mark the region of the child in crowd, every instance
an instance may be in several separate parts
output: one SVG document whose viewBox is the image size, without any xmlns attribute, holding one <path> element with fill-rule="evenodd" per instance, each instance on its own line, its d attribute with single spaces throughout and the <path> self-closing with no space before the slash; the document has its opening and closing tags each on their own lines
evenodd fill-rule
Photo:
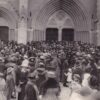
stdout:
<svg viewBox="0 0 100 100">
<path fill-rule="evenodd" d="M 72 81 L 72 69 L 70 67 L 68 70 L 68 74 L 67 72 L 65 73 L 64 74 L 66 78 L 65 83 L 66 83 L 65 86 L 69 86 L 69 85 Z"/>
</svg>

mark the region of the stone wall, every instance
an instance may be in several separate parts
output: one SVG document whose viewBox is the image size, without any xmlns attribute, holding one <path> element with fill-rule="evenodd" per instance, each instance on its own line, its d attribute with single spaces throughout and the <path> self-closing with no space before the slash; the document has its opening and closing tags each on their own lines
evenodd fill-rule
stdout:
<svg viewBox="0 0 100 100">
<path fill-rule="evenodd" d="M 0 13 L 0 16 L 2 16 L 7 19 L 6 20 L 10 28 L 9 34 L 12 34 L 14 35 L 8 39 L 13 40 L 15 40 L 25 43 L 32 40 L 34 41 L 38 41 L 45 40 L 45 34 L 46 28 L 50 27 L 56 27 L 60 30 L 62 26 L 70 27 L 74 28 L 75 34 L 74 40 L 76 41 L 80 41 L 93 43 L 94 39 L 92 38 L 94 35 L 94 28 L 96 24 L 94 24 L 94 20 L 96 20 L 96 18 L 93 19 L 93 15 L 96 7 L 96 0 L 30 0 L 26 1 L 29 3 L 24 2 L 27 0 L 4 0 L 0 0 L 0 12 L 4 12 L 2 13 Z M 27 6 L 25 11 L 26 15 L 25 14 L 26 20 L 26 21 L 24 24 L 26 23 L 27 27 L 25 27 L 24 31 L 22 31 L 22 34 L 25 33 L 28 35 L 20 35 L 21 34 L 21 26 L 19 26 L 21 21 L 21 15 L 23 16 L 20 10 L 22 6 L 21 5 Z M 63 21 L 59 21 L 58 18 L 64 19 L 65 15 L 70 18 L 70 22 L 68 23 L 65 19 L 66 23 L 63 25 L 60 24 L 64 22 Z M 50 20 L 54 18 L 57 21 L 56 26 L 53 25 L 56 23 L 52 23 Z M 58 17 L 52 17 L 58 12 L 60 12 Z M 3 25 L 4 24 L 2 20 L 0 24 L 1 25 Z M 20 41 L 21 39 L 22 37 L 25 40 L 21 41 Z M 59 35 L 60 36 L 61 36 L 61 31 L 58 32 L 60 32 Z M 61 40 L 60 37 L 59 37 L 59 40 Z M 8 16 L 7 18 L 4 16 Z M 13 31 L 14 33 L 14 34 L 12 33 Z M 21 38 L 20 37 L 18 36 L 21 36 Z M 10 36 L 12 35 L 8 35 Z M 53 24 L 50 24 L 51 23 Z"/>
</svg>

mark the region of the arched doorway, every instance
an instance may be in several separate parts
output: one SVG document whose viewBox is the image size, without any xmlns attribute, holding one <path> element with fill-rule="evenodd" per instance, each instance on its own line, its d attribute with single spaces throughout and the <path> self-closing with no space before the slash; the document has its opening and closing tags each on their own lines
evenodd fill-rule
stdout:
<svg viewBox="0 0 100 100">
<path fill-rule="evenodd" d="M 16 32 L 17 34 L 17 28 L 16 30 L 17 26 L 17 23 L 16 22 L 18 19 L 17 13 L 16 13 L 10 4 L 7 4 L 6 6 L 6 1 L 2 2 L 0 4 L 0 32 L 1 30 L 0 35 L 0 39 L 5 40 L 3 41 L 14 40 L 16 39 L 17 41 L 16 37 L 17 38 L 17 36 Z M 2 35 L 2 33 L 5 34 L 5 39 Z M 16 35 L 15 37 L 15 33 L 16 34 Z"/>
<path fill-rule="evenodd" d="M 0 26 L 0 40 L 2 40 L 6 42 L 9 40 L 9 27 L 7 26 Z"/>
<path fill-rule="evenodd" d="M 70 28 L 63 28 L 62 31 L 62 40 L 63 40 L 66 41 L 64 40 L 69 41 L 74 41 L 74 29 Z"/>
<path fill-rule="evenodd" d="M 74 24 L 74 41 L 76 41 L 89 42 L 90 36 L 89 32 L 90 26 L 90 20 L 88 19 L 89 17 L 87 10 L 86 10 L 79 0 L 51 0 L 46 4 L 45 4 L 43 8 L 40 11 L 37 16 L 35 20 L 35 26 L 34 30 L 34 34 L 39 34 L 41 35 L 42 34 L 43 37 L 40 39 L 45 41 L 45 32 L 48 24 L 48 20 L 49 20 L 51 16 L 60 10 L 63 11 L 58 15 L 61 15 L 61 17 L 58 16 L 57 18 L 59 18 L 59 22 L 58 23 L 61 24 L 60 22 L 62 22 L 62 18 L 64 18 L 63 13 L 64 12 L 69 15 L 72 20 Z M 62 28 L 65 28 L 61 26 L 56 27 L 60 30 L 61 30 L 60 32 L 59 30 L 59 40 L 60 42 L 62 37 L 61 34 L 62 36 Z M 38 33 L 36 32 L 35 31 L 36 30 L 38 30 Z M 54 25 L 55 27 L 55 22 Z M 41 33 L 40 32 L 41 30 Z"/>
<path fill-rule="evenodd" d="M 73 33 L 74 34 L 74 32 L 75 31 L 71 31 L 70 29 L 74 29 L 74 25 L 73 21 L 69 15 L 65 12 L 62 10 L 60 10 L 58 11 L 51 16 L 48 21 L 47 26 L 48 27 L 50 28 L 46 28 L 46 40 L 48 40 L 47 37 L 50 38 L 48 39 L 53 38 L 50 40 L 57 40 L 55 41 L 59 40 L 57 41 L 68 40 L 66 41 L 72 40 L 72 42 L 74 39 L 74 35 L 73 36 L 73 37 L 71 40 L 71 37 L 72 35 L 70 35 Z M 70 31 L 71 33 L 71 34 L 69 34 L 68 34 Z M 66 31 L 67 32 L 67 35 L 66 33 L 65 35 Z M 67 28 L 68 30 L 66 30 Z M 63 32 L 63 36 L 62 34 Z M 70 40 L 69 38 L 70 36 Z"/>
<path fill-rule="evenodd" d="M 58 41 L 58 29 L 56 28 L 47 28 L 46 31 L 46 41 Z"/>
</svg>

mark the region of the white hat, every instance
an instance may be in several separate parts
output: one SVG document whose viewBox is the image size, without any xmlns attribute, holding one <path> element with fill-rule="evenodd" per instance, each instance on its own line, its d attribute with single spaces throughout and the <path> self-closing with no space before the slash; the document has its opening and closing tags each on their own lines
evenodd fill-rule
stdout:
<svg viewBox="0 0 100 100">
<path fill-rule="evenodd" d="M 40 59 L 45 59 L 45 56 L 40 56 Z"/>
<path fill-rule="evenodd" d="M 28 59 L 28 56 L 26 55 L 23 56 L 25 57 L 23 58 Z"/>
<path fill-rule="evenodd" d="M 91 58 L 91 54 L 87 54 L 87 57 Z"/>
<path fill-rule="evenodd" d="M 28 67 L 29 63 L 29 61 L 28 60 L 24 60 L 21 65 L 23 67 Z"/>
<path fill-rule="evenodd" d="M 43 55 L 44 57 L 48 56 L 48 53 L 44 53 Z"/>
</svg>

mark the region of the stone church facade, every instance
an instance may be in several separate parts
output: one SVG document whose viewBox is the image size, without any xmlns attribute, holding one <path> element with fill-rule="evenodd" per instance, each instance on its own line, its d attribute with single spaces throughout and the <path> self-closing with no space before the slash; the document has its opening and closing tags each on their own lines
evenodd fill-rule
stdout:
<svg viewBox="0 0 100 100">
<path fill-rule="evenodd" d="M 0 0 L 0 35 L 1 33 L 0 37 L 5 38 L 2 34 L 6 34 L 5 35 L 8 40 L 14 40 L 19 42 L 17 43 L 25 43 L 28 41 L 44 41 L 50 39 L 55 39 L 59 41 L 66 40 L 80 41 L 89 43 L 93 43 L 99 45 L 100 45 L 100 21 L 100 0 Z M 51 31 L 55 32 L 56 33 L 51 33 L 53 32 Z M 53 34 L 55 35 L 52 36 L 52 34 Z M 69 39 L 68 37 L 69 35 Z"/>
</svg>

